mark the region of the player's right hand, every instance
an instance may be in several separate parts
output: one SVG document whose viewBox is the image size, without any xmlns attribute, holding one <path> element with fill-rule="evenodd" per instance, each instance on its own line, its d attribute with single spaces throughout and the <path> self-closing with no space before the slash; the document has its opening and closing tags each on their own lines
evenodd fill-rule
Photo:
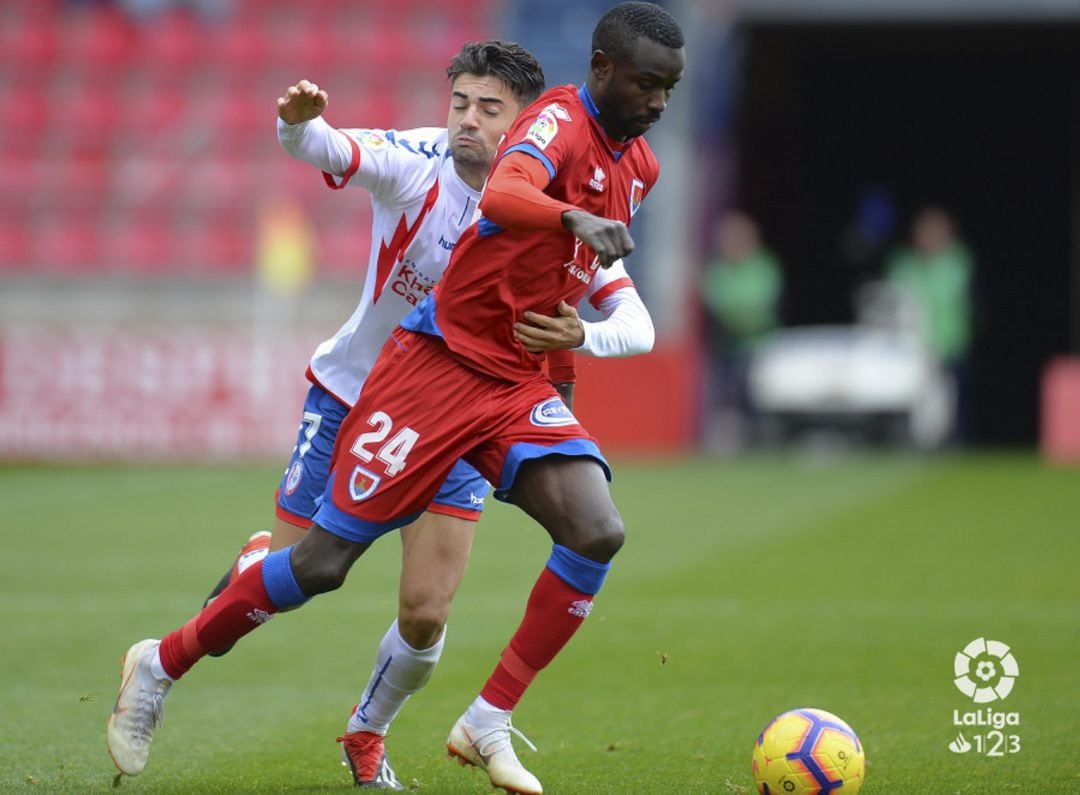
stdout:
<svg viewBox="0 0 1080 795">
<path fill-rule="evenodd" d="M 326 91 L 320 90 L 317 85 L 303 78 L 296 84 L 287 88 L 282 96 L 277 99 L 278 115 L 286 124 L 296 124 L 314 119 L 322 114 L 328 103 L 328 95 Z"/>
<path fill-rule="evenodd" d="M 623 222 L 604 218 L 579 210 L 563 212 L 563 225 L 579 239 L 593 249 L 601 267 L 608 268 L 617 260 L 630 254 L 634 249 L 635 245 L 627 227 Z"/>
</svg>

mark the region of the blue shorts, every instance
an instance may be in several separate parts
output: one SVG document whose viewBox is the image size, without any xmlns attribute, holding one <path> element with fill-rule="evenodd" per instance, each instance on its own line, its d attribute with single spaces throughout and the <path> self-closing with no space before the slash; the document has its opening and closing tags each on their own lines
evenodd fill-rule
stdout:
<svg viewBox="0 0 1080 795">
<path fill-rule="evenodd" d="M 350 409 L 319 386 L 313 384 L 307 394 L 295 447 L 278 489 L 276 515 L 285 522 L 302 527 L 309 526 L 321 503 L 330 473 L 330 463 L 339 427 Z M 463 460 L 458 460 L 428 507 L 428 511 L 476 521 L 482 512 L 489 485 L 477 470 Z"/>
</svg>

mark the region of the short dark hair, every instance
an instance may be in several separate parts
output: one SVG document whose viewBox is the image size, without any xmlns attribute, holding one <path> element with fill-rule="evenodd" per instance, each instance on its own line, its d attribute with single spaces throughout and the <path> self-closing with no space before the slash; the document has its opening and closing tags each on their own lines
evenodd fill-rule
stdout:
<svg viewBox="0 0 1080 795">
<path fill-rule="evenodd" d="M 517 43 L 498 40 L 488 40 L 477 42 L 467 42 L 452 59 L 447 69 L 447 76 L 452 81 L 461 74 L 496 77 L 503 81 L 523 107 L 533 102 L 545 89 L 545 76 L 541 65 L 533 54 Z"/>
<path fill-rule="evenodd" d="M 592 40 L 592 51 L 601 50 L 611 58 L 626 59 L 632 55 L 634 45 L 639 37 L 644 37 L 663 46 L 673 49 L 684 47 L 684 37 L 680 26 L 671 14 L 658 5 L 648 2 L 625 2 L 613 7 L 604 14 L 595 27 Z"/>
</svg>

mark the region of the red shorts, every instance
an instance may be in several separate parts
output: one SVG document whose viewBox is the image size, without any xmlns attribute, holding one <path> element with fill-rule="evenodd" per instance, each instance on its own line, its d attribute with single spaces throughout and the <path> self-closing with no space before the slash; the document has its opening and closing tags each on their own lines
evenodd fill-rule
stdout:
<svg viewBox="0 0 1080 795">
<path fill-rule="evenodd" d="M 575 419 L 543 372 L 528 381 L 512 382 L 491 377 L 456 361 L 441 338 L 397 328 L 384 346 L 355 406 L 342 423 L 335 445 L 329 482 L 314 523 L 344 538 L 366 542 L 410 522 L 428 506 L 457 460 L 462 457 L 496 486 L 495 497 L 505 500 L 522 462 L 550 455 L 583 456 L 597 460 L 610 480 L 610 470 L 595 441 Z"/>
</svg>

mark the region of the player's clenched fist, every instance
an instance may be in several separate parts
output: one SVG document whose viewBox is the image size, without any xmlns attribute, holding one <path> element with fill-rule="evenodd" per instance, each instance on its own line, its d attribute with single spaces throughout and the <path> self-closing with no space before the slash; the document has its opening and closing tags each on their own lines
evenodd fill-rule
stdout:
<svg viewBox="0 0 1080 795">
<path fill-rule="evenodd" d="M 634 249 L 634 242 L 626 225 L 622 222 L 601 217 L 579 210 L 565 211 L 562 216 L 563 225 L 584 243 L 592 247 L 596 254 L 601 267 L 608 268 L 618 259 L 629 255 Z"/>
<path fill-rule="evenodd" d="M 283 95 L 277 99 L 278 113 L 280 118 L 287 124 L 295 124 L 308 121 L 321 115 L 328 104 L 328 93 L 321 89 L 315 84 L 305 79 L 286 89 Z"/>
</svg>

